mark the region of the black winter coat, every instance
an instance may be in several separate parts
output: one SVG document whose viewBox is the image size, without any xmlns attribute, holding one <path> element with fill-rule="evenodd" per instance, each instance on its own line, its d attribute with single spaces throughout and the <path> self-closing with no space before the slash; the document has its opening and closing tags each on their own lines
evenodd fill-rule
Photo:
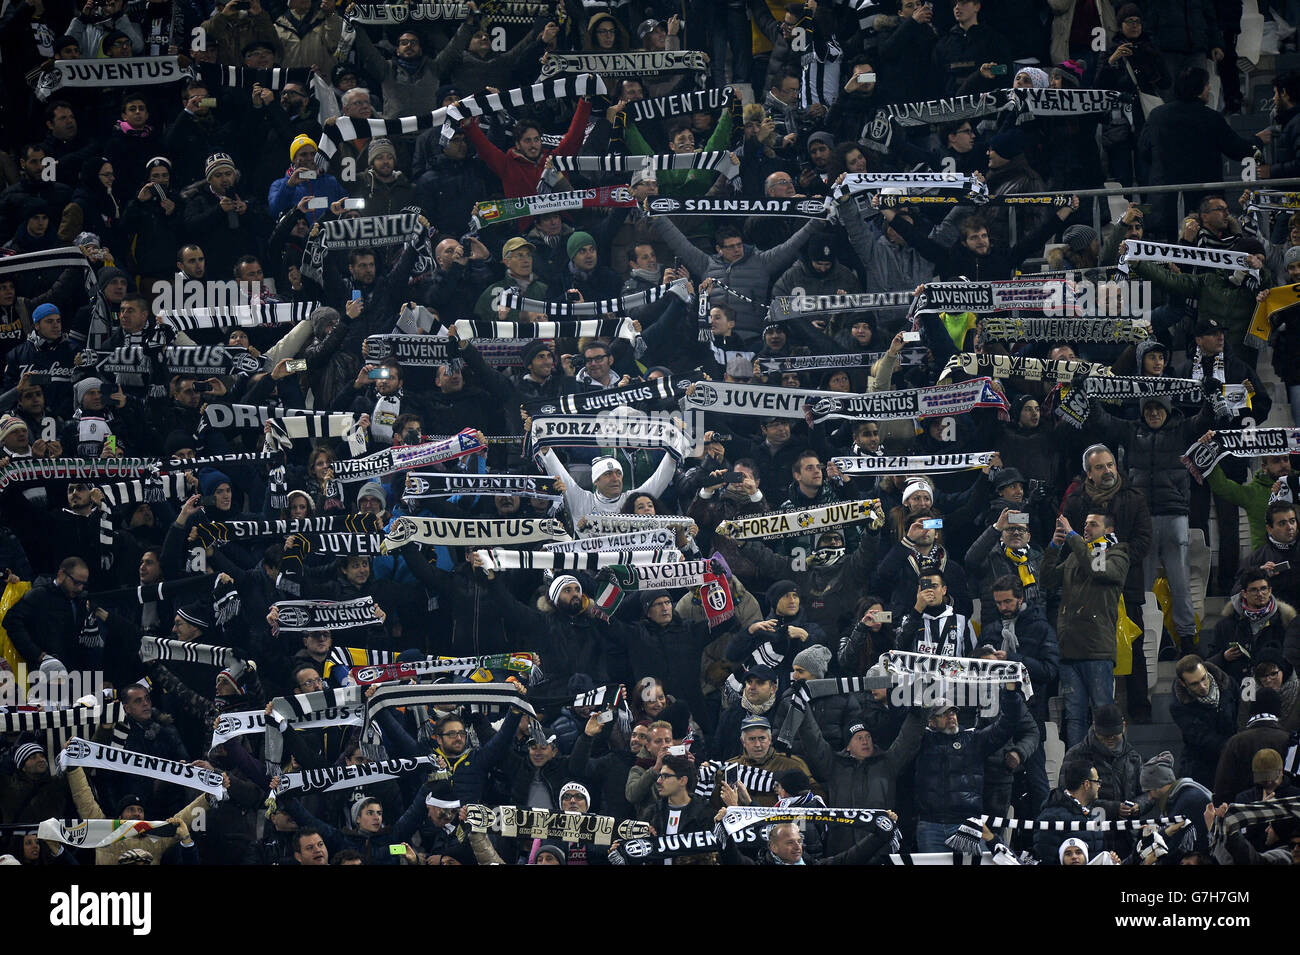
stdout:
<svg viewBox="0 0 1300 955">
<path fill-rule="evenodd" d="M 1008 652 L 1007 660 L 1022 663 L 1026 668 L 1035 691 L 1028 708 L 1040 722 L 1045 721 L 1047 713 L 1048 689 L 1059 675 L 1059 647 L 1055 629 L 1046 616 L 1044 608 L 1032 604 L 1024 606 L 1014 624 L 1018 647 L 1015 652 Z M 1002 645 L 1004 621 L 1000 618 L 982 627 L 980 641 L 1000 649 Z"/>
<path fill-rule="evenodd" d="M 1098 742 L 1094 731 L 1090 728 L 1085 739 L 1068 750 L 1063 763 L 1079 757 L 1091 762 L 1101 780 L 1099 794 L 1094 803 L 1104 809 L 1108 819 L 1118 819 L 1120 804 L 1125 801 L 1144 802 L 1145 796 L 1140 784 L 1140 774 L 1143 758 L 1139 752 L 1134 749 L 1125 734 L 1115 752 Z"/>
<path fill-rule="evenodd" d="M 1173 682 L 1174 698 L 1170 707 L 1171 717 L 1182 733 L 1184 746 L 1181 758 L 1180 771 L 1208 788 L 1212 786 L 1220 753 L 1237 729 L 1238 686 L 1236 681 L 1213 663 L 1205 662 L 1205 668 L 1219 686 L 1219 697 L 1217 705 L 1204 704 L 1194 699 L 1178 678 Z"/>
<path fill-rule="evenodd" d="M 1114 417 L 1094 399 L 1087 425 L 1111 448 L 1124 447 L 1128 485 L 1145 493 L 1151 516 L 1185 516 L 1189 513 L 1191 493 L 1191 473 L 1182 465 L 1181 458 L 1186 449 L 1215 424 L 1215 415 L 1208 406 L 1202 408 L 1194 418 L 1188 419 L 1177 409 L 1168 410 L 1168 417 L 1160 429 L 1152 430 L 1144 419 L 1132 421 Z"/>
<path fill-rule="evenodd" d="M 1059 847 L 1068 838 L 1077 837 L 1088 845 L 1089 860 L 1104 848 L 1104 832 L 1082 830 L 1076 831 L 1064 831 L 1046 830 L 1037 832 L 1034 837 L 1033 851 L 1042 865 L 1060 865 Z M 1086 822 L 1091 814 L 1069 793 L 1057 787 L 1050 793 L 1045 808 L 1037 817 L 1038 821 L 1071 822 Z"/>
<path fill-rule="evenodd" d="M 1126 544 L 1130 563 L 1125 585 L 1126 590 L 1144 590 L 1143 559 L 1150 548 L 1152 537 L 1151 514 L 1145 494 L 1126 483 L 1108 501 L 1104 511 L 1114 519 L 1116 536 L 1121 544 Z M 1080 484 L 1064 498 L 1061 511 L 1074 529 L 1081 530 L 1093 504 L 1086 494 L 1086 484 Z"/>
<path fill-rule="evenodd" d="M 688 623 L 674 613 L 672 620 L 664 627 L 642 618 L 632 625 L 616 622 L 611 623 L 609 635 L 613 642 L 610 664 L 617 678 L 629 687 L 644 676 L 656 676 L 662 680 L 667 693 L 685 701 L 693 714 L 701 714 L 704 708 L 699 676 L 701 654 L 704 648 L 713 638 L 705 622 Z"/>
<path fill-rule="evenodd" d="M 3 625 L 18 652 L 28 664 L 29 670 L 35 670 L 42 652 L 58 659 L 70 670 L 77 669 L 81 654 L 79 638 L 88 603 L 85 597 L 74 599 L 68 597 L 53 580 L 41 580 L 12 607 L 3 619 Z"/>
<path fill-rule="evenodd" d="M 951 824 L 960 822 L 983 811 L 985 760 L 990 753 L 999 749 L 1011 738 L 1022 710 L 1021 698 L 1018 693 L 1001 690 L 1000 695 L 1000 714 L 997 722 L 980 729 L 964 729 L 952 736 L 927 727 L 916 759 L 915 798 L 918 818 L 927 821 Z"/>
</svg>

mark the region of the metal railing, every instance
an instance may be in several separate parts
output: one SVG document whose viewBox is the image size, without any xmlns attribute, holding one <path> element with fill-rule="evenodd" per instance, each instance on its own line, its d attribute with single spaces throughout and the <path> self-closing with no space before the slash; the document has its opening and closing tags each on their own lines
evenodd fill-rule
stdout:
<svg viewBox="0 0 1300 955">
<path fill-rule="evenodd" d="M 1027 196 L 1051 196 L 1066 193 L 1079 196 L 1081 200 L 1091 199 L 1093 227 L 1101 236 L 1103 224 L 1101 209 L 1101 200 L 1113 196 L 1124 196 L 1140 202 L 1143 196 L 1174 193 L 1178 193 L 1177 210 L 1177 221 L 1181 222 L 1186 213 L 1184 197 L 1187 192 L 1234 191 L 1227 196 L 1230 205 L 1234 203 L 1236 190 L 1275 190 L 1280 188 L 1300 186 L 1300 178 L 1286 178 L 1248 181 L 1238 180 L 1215 182 L 1068 190 L 1017 194 Z M 1009 206 L 1009 235 L 1011 243 L 1015 243 L 1017 235 L 1017 207 Z M 1106 222 L 1110 221 L 1108 212 Z"/>
</svg>

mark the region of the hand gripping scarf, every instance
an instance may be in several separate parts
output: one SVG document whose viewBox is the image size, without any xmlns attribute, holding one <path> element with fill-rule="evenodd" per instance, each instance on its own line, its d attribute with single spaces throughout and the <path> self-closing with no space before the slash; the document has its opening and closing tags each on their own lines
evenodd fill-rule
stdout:
<svg viewBox="0 0 1300 955">
<path fill-rule="evenodd" d="M 968 381 L 916 389 L 874 392 L 819 399 L 810 407 L 813 420 L 817 425 L 832 419 L 859 420 L 884 420 L 943 416 L 969 413 L 980 408 L 993 408 L 1006 420 L 1008 406 L 1005 398 L 994 389 L 990 378 L 976 378 Z"/>
<path fill-rule="evenodd" d="M 971 452 L 967 453 L 937 454 L 919 456 L 875 455 L 844 457 L 832 457 L 831 462 L 845 474 L 918 474 L 977 469 L 989 466 L 994 452 Z"/>
<path fill-rule="evenodd" d="M 507 474 L 464 474 L 429 472 L 407 472 L 403 497 L 407 500 L 461 496 L 519 496 L 545 500 L 561 500 L 562 496 L 555 485 L 554 479 L 529 475 Z"/>
<path fill-rule="evenodd" d="M 278 611 L 278 631 L 288 633 L 307 633 L 319 631 L 335 632 L 382 625 L 377 615 L 373 597 L 366 596 L 348 601 L 306 600 L 280 601 L 273 605 Z"/>
<path fill-rule="evenodd" d="M 148 835 L 166 838 L 175 834 L 177 827 L 164 821 L 123 820 L 117 819 L 67 820 L 51 818 L 40 822 L 37 828 L 37 835 L 40 840 L 55 842 L 77 849 L 87 850 L 104 848 L 126 838 Z"/>
<path fill-rule="evenodd" d="M 530 686 L 541 680 L 541 669 L 539 659 L 535 653 L 519 652 L 456 658 L 443 657 L 397 663 L 353 667 L 349 672 L 349 679 L 354 684 L 366 685 L 407 680 L 427 679 L 440 680 L 453 679 L 458 680 L 469 679 L 477 683 L 493 681 L 476 679 L 486 671 L 500 670 L 525 675 Z"/>
<path fill-rule="evenodd" d="M 493 806 L 471 804 L 466 807 L 466 824 L 476 833 L 498 833 L 507 839 L 522 836 L 565 843 L 588 842 L 604 846 L 610 845 L 615 835 L 620 839 L 642 838 L 649 834 L 648 824 L 637 820 L 628 820 L 618 824 L 612 816 L 602 816 L 589 813 L 555 812 L 539 809 L 523 809 L 512 806 Z"/>
<path fill-rule="evenodd" d="M 600 208 L 631 208 L 637 205 L 628 186 L 619 185 L 598 187 L 495 200 L 483 200 L 476 203 L 471 211 L 471 224 L 476 229 L 554 212 L 564 212 Z"/>
<path fill-rule="evenodd" d="M 417 445 L 394 446 L 363 458 L 337 461 L 334 468 L 337 479 L 345 483 L 352 483 L 375 480 L 402 470 L 465 457 L 485 450 L 485 446 L 478 438 L 473 429 L 466 429 L 445 440 L 428 442 Z"/>
<path fill-rule="evenodd" d="M 385 553 L 411 542 L 428 545 L 459 546 L 509 545 L 569 539 L 562 522 L 549 518 L 513 518 L 451 519 L 401 516 L 394 519 L 389 526 L 384 543 Z"/>
<path fill-rule="evenodd" d="M 271 794 L 274 798 L 289 793 L 335 792 L 397 779 L 406 774 L 427 768 L 437 773 L 447 771 L 446 762 L 440 755 L 419 757 L 393 758 L 356 764 L 280 774 L 278 785 Z"/>
</svg>

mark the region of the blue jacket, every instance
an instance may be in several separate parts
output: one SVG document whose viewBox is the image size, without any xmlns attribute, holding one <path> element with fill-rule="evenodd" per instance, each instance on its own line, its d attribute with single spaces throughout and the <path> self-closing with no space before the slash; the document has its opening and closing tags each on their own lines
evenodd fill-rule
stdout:
<svg viewBox="0 0 1300 955">
<path fill-rule="evenodd" d="M 915 765 L 915 802 L 918 819 L 948 824 L 959 823 L 983 812 L 984 770 L 987 756 L 1004 745 L 1015 731 L 1022 705 L 1019 693 L 1000 690 L 1000 716 L 996 722 L 979 729 L 965 729 L 950 735 L 928 728 L 923 736 Z"/>
<path fill-rule="evenodd" d="M 302 198 L 324 196 L 332 202 L 345 198 L 347 194 L 335 177 L 328 174 L 321 174 L 318 179 L 301 182 L 292 188 L 288 186 L 289 175 L 287 174 L 271 184 L 268 195 L 268 207 L 272 216 L 277 217 L 290 208 L 294 207 Z M 314 224 L 325 210 L 309 209 L 305 214 L 309 222 Z"/>
<path fill-rule="evenodd" d="M 488 772 L 501 761 L 509 751 L 510 742 L 514 739 L 523 711 L 512 710 L 503 723 L 499 732 L 487 743 L 476 750 L 468 750 L 455 759 L 443 754 L 453 775 L 452 779 L 456 794 L 463 804 L 481 802 Z M 432 750 L 420 746 L 403 727 L 391 710 L 380 711 L 377 717 L 387 749 L 393 757 L 415 757 L 428 755 Z"/>
</svg>

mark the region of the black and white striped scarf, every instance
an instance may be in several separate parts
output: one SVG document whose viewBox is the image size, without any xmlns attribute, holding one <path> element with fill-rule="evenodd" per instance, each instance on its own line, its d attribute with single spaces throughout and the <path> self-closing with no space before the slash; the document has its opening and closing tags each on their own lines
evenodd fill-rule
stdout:
<svg viewBox="0 0 1300 955">
<path fill-rule="evenodd" d="M 94 728 L 123 720 L 125 716 L 123 704 L 117 701 L 105 701 L 92 706 L 77 706 L 48 710 L 35 711 L 19 710 L 0 713 L 0 734 L 32 733 L 50 730 L 78 728 Z"/>
<path fill-rule="evenodd" d="M 1236 803 L 1230 804 L 1227 812 L 1222 818 L 1215 821 L 1215 828 L 1230 833 L 1240 828 L 1262 825 L 1279 819 L 1292 818 L 1300 819 L 1300 797 L 1293 796 L 1252 803 Z"/>
<path fill-rule="evenodd" d="M 324 126 L 318 147 L 320 154 L 328 160 L 337 152 L 340 143 L 351 140 L 384 137 L 391 138 L 441 126 L 444 122 L 485 115 L 494 111 L 538 105 L 569 97 L 603 94 L 609 92 L 600 76 L 583 73 L 575 76 L 567 76 L 499 93 L 483 92 L 461 99 L 458 105 L 446 106 L 418 116 L 405 116 L 387 120 L 381 118 L 359 119 L 338 115 L 335 124 Z"/>
<path fill-rule="evenodd" d="M 271 417 L 267 422 L 269 429 L 267 437 L 270 444 L 281 449 L 290 449 L 294 440 L 349 437 L 357 431 L 357 419 L 350 413 L 306 412 L 300 414 Z M 364 450 L 364 438 L 361 446 Z"/>
<path fill-rule="evenodd" d="M 67 246 L 8 256 L 0 256 L 0 277 L 17 275 L 21 273 L 55 269 L 80 268 L 91 270 L 91 264 L 82 251 L 77 246 Z"/>
<path fill-rule="evenodd" d="M 222 773 L 209 770 L 187 763 L 157 757 L 119 747 L 100 744 L 72 737 L 57 758 L 59 768 L 64 771 L 74 766 L 102 769 L 174 784 L 206 793 L 213 801 L 221 801 L 226 795 Z"/>
<path fill-rule="evenodd" d="M 602 514 L 590 514 L 583 518 L 581 530 L 589 536 L 632 533 L 644 530 L 670 529 L 687 531 L 694 522 L 692 518 L 686 516 L 668 515 Z"/>
<path fill-rule="evenodd" d="M 699 767 L 696 784 L 692 795 L 708 799 L 713 796 L 719 779 L 727 765 L 738 765 L 738 782 L 750 792 L 775 792 L 776 778 L 774 774 L 766 770 L 742 764 L 707 762 Z"/>
<path fill-rule="evenodd" d="M 610 154 L 598 156 L 585 155 L 552 157 L 553 167 L 561 172 L 595 172 L 599 173 L 679 170 L 699 170 L 714 171 L 732 178 L 739 174 L 739 168 L 731 159 L 730 152 L 719 150 L 696 152 L 641 155 Z M 635 101 L 629 105 L 636 106 L 640 101 Z"/>
<path fill-rule="evenodd" d="M 1141 342 L 1151 336 L 1149 322 L 1135 319 L 1002 317 L 989 316 L 981 319 L 980 328 L 985 339 L 993 341 L 1028 342 L 1052 342 L 1065 341 L 1111 343 Z"/>
<path fill-rule="evenodd" d="M 647 565 L 659 563 L 662 559 L 658 551 L 648 550 L 625 552 L 584 552 L 580 553 L 491 549 L 475 550 L 488 570 L 532 569 L 539 570 L 593 571 L 616 565 Z"/>
<path fill-rule="evenodd" d="M 493 306 L 540 313 L 553 318 L 583 318 L 606 314 L 624 314 L 659 300 L 673 288 L 679 286 L 685 290 L 685 280 L 678 281 L 611 299 L 581 303 L 553 302 L 524 298 L 521 290 L 517 287 L 507 288 L 502 291 L 500 300 Z M 539 331 L 534 337 L 553 337 Z M 480 337 L 494 337 L 489 334 Z M 608 334 L 600 337 L 613 337 Z"/>
<path fill-rule="evenodd" d="M 568 540 L 568 535 L 560 521 L 550 518 L 481 518 L 449 519 L 426 517 L 399 516 L 390 523 L 386 533 L 385 546 L 389 549 L 411 542 L 428 545 L 453 546 L 481 546 L 487 544 L 525 544 L 559 539 Z"/>
<path fill-rule="evenodd" d="M 597 845 L 610 845 L 615 835 L 621 840 L 644 838 L 649 832 L 648 824 L 637 820 L 628 820 L 618 824 L 614 817 L 587 813 L 559 812 L 542 809 L 525 809 L 512 806 L 490 806 L 479 804 L 466 805 L 465 823 L 475 833 L 498 833 L 505 838 L 530 837 L 535 839 L 565 843 L 588 842 Z"/>
<path fill-rule="evenodd" d="M 292 727 L 296 732 L 342 726 L 363 726 L 365 716 L 364 701 L 365 686 L 334 687 L 327 686 L 322 690 L 309 693 L 278 697 L 271 702 L 271 719 L 267 721 L 264 757 L 271 775 L 279 773 L 279 765 L 283 751 L 283 728 Z"/>
<path fill-rule="evenodd" d="M 227 66 L 214 63 L 195 63 L 190 70 L 197 69 L 199 76 L 207 83 L 217 86 L 243 88 L 251 91 L 256 83 L 265 89 L 280 91 L 289 83 L 296 83 L 308 88 L 310 84 L 313 71 L 309 68 L 284 68 L 256 69 L 239 66 Z"/>
<path fill-rule="evenodd" d="M 874 455 L 832 458 L 832 463 L 845 474 L 924 474 L 934 472 L 945 472 L 983 468 L 989 466 L 991 458 L 995 452 L 968 452 L 970 453 L 936 454 L 918 456 Z"/>
<path fill-rule="evenodd" d="M 752 216 L 763 217 L 795 217 L 821 219 L 828 215 L 829 209 L 821 199 L 779 198 L 690 198 L 682 199 L 660 196 L 649 200 L 647 210 L 649 215 L 685 214 L 716 217 Z"/>
<path fill-rule="evenodd" d="M 948 655 L 939 656 L 928 653 L 915 653 L 892 649 L 883 660 L 889 673 L 935 676 L 952 685 L 975 686 L 995 686 L 1011 682 L 1017 683 L 1020 692 L 1027 702 L 1032 696 L 1033 690 L 1027 668 L 1021 663 L 1005 660 L 972 658 Z M 965 624 L 964 616 L 953 613 L 952 617 L 961 618 L 958 625 Z"/>
<path fill-rule="evenodd" d="M 683 73 L 703 73 L 707 68 L 707 60 L 703 52 L 696 50 L 665 50 L 661 51 L 618 51 L 563 54 L 549 53 L 544 57 L 540 77 L 543 81 L 556 76 L 579 76 L 590 73 L 609 78 L 638 78 L 648 76 L 661 76 Z"/>
<path fill-rule="evenodd" d="M 630 320 L 625 318 L 567 321 L 514 322 L 462 319 L 455 322 L 457 333 L 462 338 L 484 337 L 527 340 L 541 338 L 619 338 L 629 341 L 635 340 L 636 333 Z M 532 311 L 533 300 L 523 300 L 519 306 L 507 304 L 506 307 Z M 503 296 L 503 301 L 509 301 L 509 294 Z M 606 313 L 619 309 L 605 309 Z"/>
<path fill-rule="evenodd" d="M 366 726 L 370 725 L 378 713 L 393 707 L 422 706 L 447 711 L 466 706 L 507 709 L 512 706 L 534 718 L 538 716 L 531 704 L 517 690 L 517 685 L 512 683 L 463 683 L 410 685 L 387 683 L 380 685 L 365 701 Z"/>
<path fill-rule="evenodd" d="M 141 638 L 140 651 L 141 662 L 181 662 L 202 664 L 225 669 L 240 660 L 233 648 L 180 641 L 146 635 Z"/>
<path fill-rule="evenodd" d="M 98 485 L 106 504 L 111 507 L 117 507 L 129 504 L 161 502 L 167 500 L 183 500 L 188 494 L 184 473 L 175 473 L 153 477 Z"/>
<path fill-rule="evenodd" d="M 222 306 L 206 308 L 188 308 L 163 312 L 159 318 L 179 331 L 190 331 L 291 324 L 306 320 L 320 306 L 319 302 L 284 302 L 274 303 L 262 302 L 255 305 Z"/>
</svg>

